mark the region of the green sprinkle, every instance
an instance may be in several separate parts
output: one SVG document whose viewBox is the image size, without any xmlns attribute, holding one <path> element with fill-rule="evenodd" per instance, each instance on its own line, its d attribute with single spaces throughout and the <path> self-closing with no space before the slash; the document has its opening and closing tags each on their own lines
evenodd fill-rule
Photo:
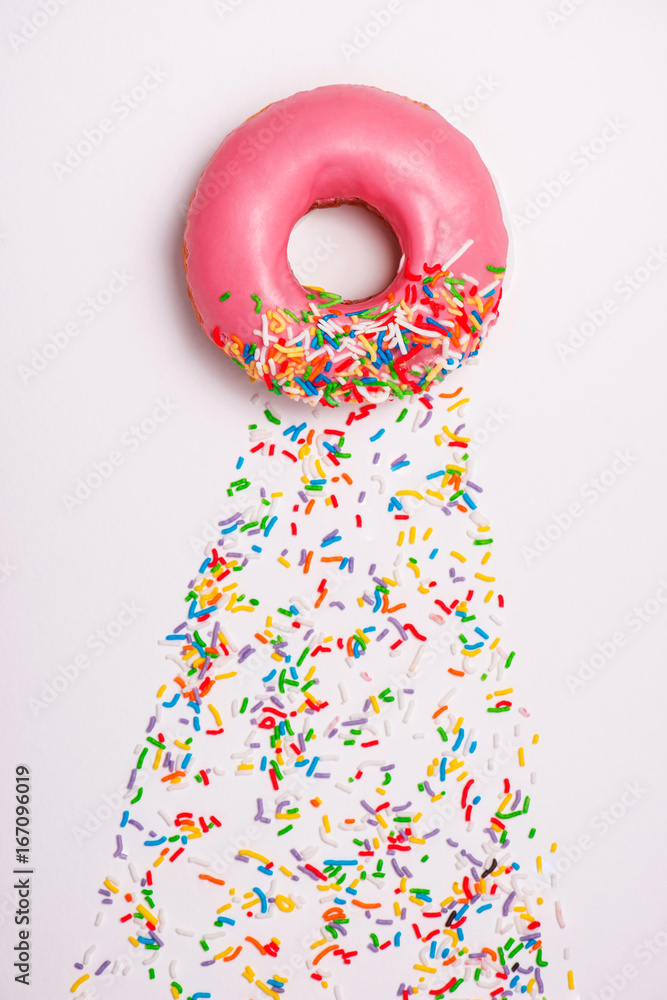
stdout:
<svg viewBox="0 0 667 1000">
<path fill-rule="evenodd" d="M 247 708 L 249 698 L 245 697 L 242 702 L 240 709 L 240 714 L 244 714 Z"/>
<path fill-rule="evenodd" d="M 396 423 L 400 423 L 404 418 L 407 414 L 408 412 L 407 408 L 404 408 L 401 412 L 396 421 Z"/>
<path fill-rule="evenodd" d="M 200 944 L 204 951 L 209 951 L 209 947 L 207 943 L 204 939 L 200 939 Z"/>
<path fill-rule="evenodd" d="M 262 308 L 262 301 L 260 297 L 256 295 L 251 295 L 251 297 L 255 302 L 255 313 L 260 313 Z"/>
<path fill-rule="evenodd" d="M 533 839 L 536 833 L 536 828 L 532 828 L 529 833 L 529 839 Z"/>
<path fill-rule="evenodd" d="M 272 423 L 276 425 L 281 425 L 281 420 L 273 415 L 268 409 L 264 409 L 264 414 L 268 420 Z"/>
<path fill-rule="evenodd" d="M 512 651 L 508 656 L 506 660 L 504 665 L 506 669 L 509 668 L 510 665 L 515 655 L 515 651 Z"/>
<path fill-rule="evenodd" d="M 487 270 L 488 270 L 493 273 L 504 273 L 506 269 L 505 267 L 499 267 L 495 266 L 487 265 Z"/>
<path fill-rule="evenodd" d="M 293 824 L 288 824 L 288 825 L 281 829 L 277 831 L 278 835 L 279 836 L 293 829 Z"/>
<path fill-rule="evenodd" d="M 220 295 L 220 302 L 223 302 L 230 297 L 231 293 L 231 292 L 228 291 Z"/>
</svg>

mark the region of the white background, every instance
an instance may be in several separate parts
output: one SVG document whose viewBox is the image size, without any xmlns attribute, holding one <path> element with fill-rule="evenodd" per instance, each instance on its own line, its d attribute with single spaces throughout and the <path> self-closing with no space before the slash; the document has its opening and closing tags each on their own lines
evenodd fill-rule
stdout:
<svg viewBox="0 0 667 1000">
<path fill-rule="evenodd" d="M 543 819 L 568 853 L 584 834 L 589 846 L 574 865 L 561 853 L 566 930 L 553 947 L 570 945 L 578 997 L 661 997 L 667 969 L 667 906 L 662 888 L 665 820 L 665 610 L 667 567 L 665 520 L 665 266 L 649 275 L 640 268 L 667 236 L 664 121 L 666 9 L 658 0 L 561 0 L 530 0 L 462 2 L 407 0 L 370 42 L 365 26 L 383 0 L 236 0 L 235 4 L 170 0 L 71 1 L 46 18 L 34 0 L 4 0 L 0 27 L 3 93 L 1 255 L 3 268 L 2 461 L 3 751 L 0 874 L 0 984 L 12 979 L 10 788 L 15 764 L 26 761 L 34 771 L 33 993 L 11 983 L 1 996 L 64 997 L 76 975 L 71 965 L 88 943 L 96 883 L 113 839 L 111 822 L 77 846 L 73 832 L 127 779 L 128 759 L 163 671 L 155 640 L 173 619 L 201 548 L 191 542 L 214 515 L 251 416 L 250 386 L 202 336 L 187 299 L 180 258 L 184 210 L 203 165 L 225 133 L 266 104 L 298 90 L 334 82 L 370 83 L 429 103 L 471 136 L 498 181 L 512 224 L 514 271 L 501 315 L 476 372 L 473 423 L 482 428 L 492 410 L 504 416 L 477 461 L 492 512 L 524 687 L 544 740 L 539 790 Z M 115 620 L 124 601 L 143 608 L 137 620 L 50 705 L 35 714 L 29 704 L 86 645 L 87 636 Z M 62 498 L 116 448 L 124 461 L 90 498 L 68 511 Z M 105 117 L 114 124 L 99 146 L 67 173 L 53 166 Z M 132 275 L 126 287 L 90 323 L 76 312 L 81 302 L 103 291 L 115 270 Z M 134 452 L 122 435 L 153 412 L 158 400 L 171 400 L 175 412 Z M 628 642 L 573 691 L 566 680 L 620 629 Z M 165 77 L 124 119 L 111 109 L 152 67 Z M 557 350 L 607 299 L 616 309 L 564 359 Z M 72 320 L 81 331 L 37 373 L 34 358 Z M 589 484 L 613 463 L 617 448 L 631 457 L 604 493 Z M 634 631 L 625 616 L 657 595 L 646 624 Z M 554 520 L 577 500 L 582 514 L 561 532 Z M 538 556 L 526 552 L 550 526 L 551 541 Z M 318 233 L 299 234 L 297 252 L 307 255 Z M 636 292 L 613 286 L 639 268 Z M 617 123 L 612 141 L 596 142 L 609 118 Z M 637 792 L 620 804 L 628 782 Z"/>
</svg>

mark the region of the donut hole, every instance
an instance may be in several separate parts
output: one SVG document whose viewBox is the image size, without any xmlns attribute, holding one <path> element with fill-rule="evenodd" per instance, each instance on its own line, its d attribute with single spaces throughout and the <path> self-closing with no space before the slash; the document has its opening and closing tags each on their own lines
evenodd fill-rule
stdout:
<svg viewBox="0 0 667 1000">
<path fill-rule="evenodd" d="M 319 287 L 342 296 L 345 302 L 354 302 L 369 299 L 382 293 L 396 277 L 402 252 L 396 234 L 379 212 L 362 202 L 346 201 L 334 204 L 316 204 L 294 225 L 288 244 L 288 261 L 298 281 L 305 287 Z"/>
</svg>

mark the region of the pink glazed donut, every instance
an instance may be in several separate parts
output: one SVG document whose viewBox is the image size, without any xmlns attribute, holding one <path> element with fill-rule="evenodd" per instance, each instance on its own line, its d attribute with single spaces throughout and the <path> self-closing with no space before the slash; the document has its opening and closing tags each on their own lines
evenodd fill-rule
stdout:
<svg viewBox="0 0 667 1000">
<path fill-rule="evenodd" d="M 395 94 L 360 85 L 333 85 L 295 94 L 264 109 L 226 136 L 204 170 L 191 201 L 185 227 L 183 254 L 188 290 L 198 321 L 209 338 L 255 379 L 262 379 L 272 392 L 335 406 L 342 402 L 370 402 L 422 393 L 477 352 L 498 313 L 508 240 L 494 183 L 472 143 L 431 108 Z M 287 244 L 295 223 L 311 209 L 347 203 L 362 204 L 394 230 L 403 253 L 397 274 L 387 289 L 368 300 L 351 302 L 318 288 L 303 288 L 288 265 Z"/>
</svg>

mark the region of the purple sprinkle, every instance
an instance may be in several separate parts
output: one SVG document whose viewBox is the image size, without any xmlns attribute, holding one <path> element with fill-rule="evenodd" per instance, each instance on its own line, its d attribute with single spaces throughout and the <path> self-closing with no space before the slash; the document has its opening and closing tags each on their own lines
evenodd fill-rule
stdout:
<svg viewBox="0 0 667 1000">
<path fill-rule="evenodd" d="M 399 634 L 404 641 L 408 639 L 408 634 L 398 620 L 394 617 L 388 617 L 388 621 L 396 628 Z"/>
<path fill-rule="evenodd" d="M 515 891 L 512 891 L 505 901 L 502 908 L 502 912 L 503 916 L 507 917 L 508 916 L 511 904 L 516 895 Z"/>
</svg>

